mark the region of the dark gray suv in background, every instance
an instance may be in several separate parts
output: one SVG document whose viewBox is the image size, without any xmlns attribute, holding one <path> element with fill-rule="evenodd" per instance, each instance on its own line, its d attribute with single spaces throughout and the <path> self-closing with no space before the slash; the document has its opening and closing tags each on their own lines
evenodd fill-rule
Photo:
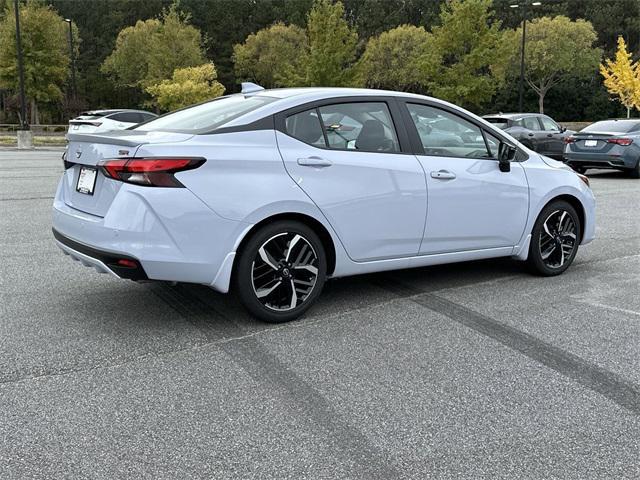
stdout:
<svg viewBox="0 0 640 480">
<path fill-rule="evenodd" d="M 575 132 L 566 129 L 557 124 L 554 120 L 544 114 L 528 113 L 511 113 L 507 114 L 486 115 L 483 118 L 508 133 L 529 148 L 541 154 L 562 161 L 565 139 Z"/>
</svg>

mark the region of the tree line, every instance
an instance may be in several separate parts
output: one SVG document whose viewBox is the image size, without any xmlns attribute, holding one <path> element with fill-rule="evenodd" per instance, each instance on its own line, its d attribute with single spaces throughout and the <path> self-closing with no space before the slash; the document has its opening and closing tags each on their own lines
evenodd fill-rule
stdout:
<svg viewBox="0 0 640 480">
<path fill-rule="evenodd" d="M 266 87 L 314 85 L 385 88 L 429 94 L 458 103 L 479 113 L 516 110 L 522 9 L 510 8 L 510 0 L 230 0 L 94 0 L 90 2 L 71 0 L 28 0 L 21 5 L 25 74 L 32 122 L 43 116 L 45 122 L 63 121 L 75 111 L 86 108 L 113 107 L 143 107 L 165 111 L 239 89 L 239 81 L 252 80 Z M 637 52 L 640 42 L 640 3 L 636 0 L 546 0 L 540 6 L 528 8 L 525 110 L 543 109 L 560 120 L 583 120 L 624 115 L 638 106 L 619 93 L 636 87 L 627 74 L 618 72 L 602 60 L 613 56 L 622 36 L 631 71 L 637 66 L 629 52 Z M 17 112 L 13 1 L 0 6 L 0 123 L 15 120 Z M 69 85 L 70 59 L 66 18 L 71 19 L 79 95 L 73 96 Z M 610 99 L 627 99 L 625 106 Z"/>
</svg>

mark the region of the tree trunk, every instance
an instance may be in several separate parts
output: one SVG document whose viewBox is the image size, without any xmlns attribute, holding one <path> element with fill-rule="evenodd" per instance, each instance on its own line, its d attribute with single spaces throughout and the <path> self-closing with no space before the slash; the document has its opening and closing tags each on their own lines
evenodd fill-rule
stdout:
<svg viewBox="0 0 640 480">
<path fill-rule="evenodd" d="M 39 125 L 40 121 L 39 120 L 39 113 L 37 104 L 35 99 L 31 99 L 31 119 L 30 123 L 33 125 Z"/>
<path fill-rule="evenodd" d="M 539 93 L 539 113 L 542 114 L 544 113 L 544 101 L 545 93 Z"/>
<path fill-rule="evenodd" d="M 629 106 L 625 107 L 627 108 L 627 119 L 631 118 L 630 117 L 630 108 Z"/>
</svg>

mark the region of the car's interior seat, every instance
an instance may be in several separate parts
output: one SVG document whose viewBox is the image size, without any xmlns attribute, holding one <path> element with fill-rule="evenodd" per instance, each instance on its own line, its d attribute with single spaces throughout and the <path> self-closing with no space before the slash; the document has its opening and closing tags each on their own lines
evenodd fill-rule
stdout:
<svg viewBox="0 0 640 480">
<path fill-rule="evenodd" d="M 356 140 L 355 145 L 356 149 L 368 151 L 391 151 L 393 146 L 391 141 L 385 137 L 384 124 L 378 120 L 366 120 Z"/>
<path fill-rule="evenodd" d="M 316 144 L 323 134 L 318 118 L 310 113 L 303 115 L 298 118 L 295 130 L 295 136 L 303 142 L 311 144 Z"/>
</svg>

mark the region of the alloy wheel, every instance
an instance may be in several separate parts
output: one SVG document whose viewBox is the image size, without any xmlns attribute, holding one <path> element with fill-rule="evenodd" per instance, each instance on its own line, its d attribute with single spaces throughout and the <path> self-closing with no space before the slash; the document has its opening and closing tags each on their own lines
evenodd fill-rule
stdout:
<svg viewBox="0 0 640 480">
<path fill-rule="evenodd" d="M 571 257 L 577 245 L 577 226 L 571 215 L 567 211 L 558 209 L 553 211 L 545 220 L 540 234 L 539 247 L 541 258 L 545 265 L 550 268 L 561 268 Z"/>
<path fill-rule="evenodd" d="M 299 233 L 284 232 L 273 236 L 263 243 L 257 251 L 251 267 L 251 276 L 253 290 L 257 298 L 266 308 L 276 311 L 289 311 L 301 306 L 309 296 L 315 287 L 318 276 L 318 257 L 311 243 Z"/>
</svg>

